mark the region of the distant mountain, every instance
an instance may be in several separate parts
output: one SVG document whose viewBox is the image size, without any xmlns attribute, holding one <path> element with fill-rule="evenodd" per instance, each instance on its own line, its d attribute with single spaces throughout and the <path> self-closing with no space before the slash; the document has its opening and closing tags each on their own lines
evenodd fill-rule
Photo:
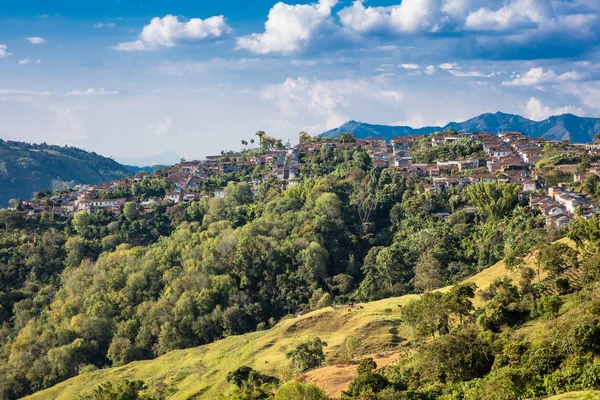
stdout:
<svg viewBox="0 0 600 400">
<path fill-rule="evenodd" d="M 498 112 L 493 114 L 487 113 L 463 122 L 452 122 L 443 127 L 435 126 L 416 128 L 404 126 L 373 125 L 355 121 L 350 121 L 335 129 L 322 133 L 323 137 L 336 137 L 339 133 L 352 132 L 359 138 L 376 137 L 382 137 L 388 140 L 396 136 L 403 136 L 429 134 L 444 129 L 453 128 L 460 132 L 465 132 L 469 133 L 485 131 L 495 133 L 503 131 L 515 131 L 523 133 L 526 137 L 541 137 L 552 140 L 570 140 L 576 143 L 584 143 L 593 141 L 594 134 L 600 133 L 600 118 L 590 118 L 580 117 L 570 114 L 554 116 L 542 121 L 535 121 L 516 115 Z"/>
<path fill-rule="evenodd" d="M 153 156 L 145 157 L 126 157 L 117 159 L 119 162 L 125 165 L 129 165 L 143 168 L 149 166 L 162 166 L 166 165 L 170 166 L 180 162 L 182 157 L 174 152 L 170 151 L 166 151 L 159 154 Z"/>
<path fill-rule="evenodd" d="M 9 199 L 14 198 L 31 199 L 34 192 L 55 188 L 70 183 L 95 184 L 128 176 L 134 174 L 135 172 L 111 159 L 89 152 L 72 147 L 65 147 L 0 140 L 0 208 L 8 206 Z"/>
</svg>

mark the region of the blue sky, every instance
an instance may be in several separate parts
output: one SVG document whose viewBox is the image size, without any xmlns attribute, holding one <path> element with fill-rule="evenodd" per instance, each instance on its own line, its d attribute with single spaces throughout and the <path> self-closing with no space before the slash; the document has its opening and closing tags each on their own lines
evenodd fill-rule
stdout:
<svg viewBox="0 0 600 400">
<path fill-rule="evenodd" d="M 149 156 L 170 150 L 190 159 L 238 147 L 260 129 L 278 137 L 295 139 L 302 129 L 316 134 L 352 119 L 375 123 L 420 126 L 467 119 L 481 113 L 499 111 L 517 113 L 536 120 L 567 112 L 583 116 L 600 116 L 600 3 L 596 0 L 394 0 L 294 2 L 278 3 L 271 1 L 114 1 L 28 0 L 16 2 L 6 0 L 0 12 L 0 138 L 73 145 L 118 158 Z"/>
</svg>

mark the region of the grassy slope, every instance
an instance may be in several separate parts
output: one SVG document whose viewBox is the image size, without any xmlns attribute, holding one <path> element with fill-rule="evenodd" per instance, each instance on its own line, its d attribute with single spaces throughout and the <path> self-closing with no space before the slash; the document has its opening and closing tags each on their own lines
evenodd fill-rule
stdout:
<svg viewBox="0 0 600 400">
<path fill-rule="evenodd" d="M 349 335 L 361 338 L 362 353 L 374 355 L 381 367 L 397 358 L 404 332 L 391 329 L 399 327 L 398 306 L 404 304 L 417 297 L 415 294 L 358 305 L 351 310 L 347 308 L 334 310 L 330 307 L 312 312 L 301 317 L 283 320 L 270 330 L 229 337 L 211 344 L 191 349 L 174 351 L 153 360 L 134 362 L 122 367 L 99 370 L 75 377 L 27 398 L 34 399 L 73 399 L 79 394 L 88 391 L 100 382 L 125 378 L 145 380 L 151 386 L 166 384 L 173 392 L 172 399 L 204 398 L 215 399 L 217 393 L 229 388 L 225 378 L 228 372 L 245 364 L 267 375 L 280 377 L 289 374 L 285 352 L 309 337 L 318 336 L 329 344 L 326 351 L 329 360 L 334 357 Z M 321 368 L 303 379 L 317 382 L 326 388 L 329 393 L 334 394 L 345 388 L 354 375 L 354 366 L 334 366 Z M 477 284 L 480 289 L 486 287 L 496 278 L 511 274 L 501 262 L 467 280 Z"/>
</svg>

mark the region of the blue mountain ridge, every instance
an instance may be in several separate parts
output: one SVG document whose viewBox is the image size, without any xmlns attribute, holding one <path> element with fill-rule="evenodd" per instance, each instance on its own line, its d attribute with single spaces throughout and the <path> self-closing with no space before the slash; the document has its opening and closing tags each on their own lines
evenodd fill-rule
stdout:
<svg viewBox="0 0 600 400">
<path fill-rule="evenodd" d="M 518 115 L 497 112 L 483 114 L 463 122 L 451 122 L 443 127 L 437 126 L 431 126 L 419 128 L 413 128 L 409 126 L 399 126 L 377 125 L 354 121 L 350 121 L 337 128 L 324 132 L 320 136 L 332 138 L 342 133 L 352 132 L 360 139 L 371 137 L 382 137 L 389 141 L 392 137 L 429 134 L 442 130 L 453 128 L 459 132 L 471 133 L 478 132 L 487 132 L 496 133 L 504 131 L 514 131 L 523 133 L 527 137 L 540 137 L 550 140 L 569 140 L 575 143 L 583 143 L 592 142 L 595 134 L 600 133 L 600 118 L 581 117 L 571 114 L 552 116 L 542 121 L 534 121 Z"/>
</svg>

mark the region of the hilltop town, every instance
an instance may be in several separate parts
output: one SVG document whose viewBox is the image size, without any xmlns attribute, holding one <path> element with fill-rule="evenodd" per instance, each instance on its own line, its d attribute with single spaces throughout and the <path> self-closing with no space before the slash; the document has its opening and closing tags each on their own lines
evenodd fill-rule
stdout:
<svg viewBox="0 0 600 400">
<path fill-rule="evenodd" d="M 451 186 L 464 186 L 480 182 L 493 182 L 515 183 L 521 186 L 520 200 L 528 200 L 531 207 L 545 215 L 548 224 L 559 228 L 565 226 L 577 214 L 586 219 L 599 212 L 600 206 L 589 195 L 572 191 L 573 187 L 600 172 L 600 143 L 574 144 L 564 141 L 548 141 L 542 138 L 528 138 L 517 132 L 502 132 L 497 135 L 485 132 L 469 134 L 446 131 L 427 136 L 407 136 L 393 138 L 389 143 L 383 138 L 356 139 L 353 134 L 343 134 L 334 139 L 316 138 L 301 133 L 300 143 L 294 146 L 284 145 L 261 133 L 261 148 L 208 156 L 204 160 L 190 161 L 183 160 L 177 165 L 151 173 L 141 172 L 134 176 L 95 185 L 78 185 L 67 191 L 45 193 L 21 204 L 24 213 L 31 216 L 46 212 L 68 215 L 81 211 L 93 213 L 103 210 L 116 214 L 121 213 L 127 202 L 134 201 L 138 209 L 148 212 L 159 203 L 167 206 L 198 201 L 205 197 L 226 197 L 225 185 L 218 184 L 247 178 L 246 182 L 254 193 L 265 182 L 284 188 L 298 184 L 302 179 L 306 159 L 325 151 L 359 149 L 370 155 L 371 166 L 391 170 L 403 177 L 423 179 L 425 191 L 443 190 Z M 164 180 L 166 189 L 164 195 L 141 196 L 137 201 L 127 195 L 135 185 L 153 178 Z M 461 143 L 469 143 L 476 151 L 468 155 L 451 156 L 435 150 Z M 549 162 L 551 169 L 539 164 L 543 160 Z M 123 197 L 110 197 L 116 193 L 125 193 Z M 423 149 L 432 153 L 423 158 Z M 249 144 L 243 140 L 244 148 Z"/>
</svg>

